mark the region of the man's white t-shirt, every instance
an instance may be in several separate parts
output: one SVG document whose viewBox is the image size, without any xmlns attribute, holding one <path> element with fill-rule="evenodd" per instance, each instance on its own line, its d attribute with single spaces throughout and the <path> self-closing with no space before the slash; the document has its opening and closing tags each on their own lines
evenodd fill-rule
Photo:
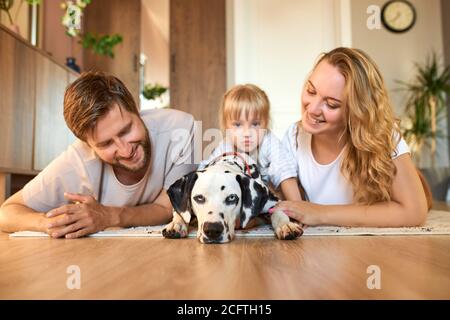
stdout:
<svg viewBox="0 0 450 320">
<path fill-rule="evenodd" d="M 312 135 L 298 127 L 296 122 L 290 126 L 283 139 L 283 143 L 297 162 L 298 177 L 305 191 L 310 202 L 314 203 L 327 205 L 336 204 L 349 204 L 353 203 L 353 189 L 351 184 L 340 171 L 343 151 L 339 155 L 333 162 L 323 165 L 318 163 L 314 158 L 311 148 L 311 141 Z M 392 156 L 393 159 L 405 153 L 410 153 L 409 148 L 402 137 L 397 146 L 396 151 Z M 298 131 L 299 131 L 298 140 L 296 141 Z"/>
<path fill-rule="evenodd" d="M 133 185 L 125 185 L 119 182 L 115 175 L 111 165 L 105 163 L 104 172 L 101 204 L 108 206 L 135 206 L 153 202 L 163 189 L 168 189 L 170 185 L 184 175 L 196 169 L 196 165 L 193 162 L 193 148 L 194 120 L 192 115 L 181 111 L 170 109 L 143 110 L 140 115 L 149 132 L 151 147 L 150 165 L 149 169 L 141 181 Z M 68 203 L 63 196 L 64 192 L 93 195 L 98 200 L 102 162 L 90 147 L 81 140 L 77 140 L 64 152 L 54 160 L 40 173 L 23 188 L 23 198 L 26 205 L 36 211 L 45 212 Z"/>
</svg>

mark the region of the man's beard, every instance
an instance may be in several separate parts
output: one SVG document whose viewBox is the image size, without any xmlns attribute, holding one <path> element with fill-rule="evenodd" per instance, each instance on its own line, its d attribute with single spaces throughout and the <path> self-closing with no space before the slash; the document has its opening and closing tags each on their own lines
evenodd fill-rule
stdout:
<svg viewBox="0 0 450 320">
<path fill-rule="evenodd" d="M 141 161 L 141 165 L 131 167 L 124 164 L 119 161 L 123 159 L 124 158 L 119 158 L 121 157 L 115 159 L 114 163 L 109 163 L 115 168 L 120 168 L 126 170 L 130 172 L 137 172 L 147 167 L 150 158 L 151 152 L 151 145 L 148 131 L 146 127 L 144 126 L 146 131 L 146 135 L 145 140 L 137 142 L 135 145 L 136 145 L 133 149 L 133 153 L 137 152 L 137 149 L 142 145 L 143 157 Z"/>
</svg>

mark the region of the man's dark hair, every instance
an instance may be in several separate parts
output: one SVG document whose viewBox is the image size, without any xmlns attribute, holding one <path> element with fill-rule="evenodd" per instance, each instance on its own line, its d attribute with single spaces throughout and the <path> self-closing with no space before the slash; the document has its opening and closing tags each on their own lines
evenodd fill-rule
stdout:
<svg viewBox="0 0 450 320">
<path fill-rule="evenodd" d="M 139 115 L 139 111 L 135 102 L 131 94 L 124 84 L 117 77 L 100 72 L 95 72 L 91 71 L 83 73 L 80 77 L 67 87 L 64 97 L 64 117 L 67 125 L 74 135 L 83 141 L 86 141 L 87 135 L 91 133 L 95 127 L 98 120 L 102 117 L 112 108 L 116 105 L 134 114 Z"/>
</svg>

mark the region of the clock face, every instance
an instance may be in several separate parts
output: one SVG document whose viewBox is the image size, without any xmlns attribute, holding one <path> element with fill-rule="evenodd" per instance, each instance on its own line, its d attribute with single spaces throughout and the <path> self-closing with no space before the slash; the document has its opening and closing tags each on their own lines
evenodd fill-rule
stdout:
<svg viewBox="0 0 450 320">
<path fill-rule="evenodd" d="M 399 33 L 404 32 L 412 28 L 415 22 L 416 17 L 416 13 L 414 8 L 412 4 L 407 1 L 401 0 L 387 2 L 384 6 L 381 13 L 382 22 L 388 30 Z"/>
</svg>

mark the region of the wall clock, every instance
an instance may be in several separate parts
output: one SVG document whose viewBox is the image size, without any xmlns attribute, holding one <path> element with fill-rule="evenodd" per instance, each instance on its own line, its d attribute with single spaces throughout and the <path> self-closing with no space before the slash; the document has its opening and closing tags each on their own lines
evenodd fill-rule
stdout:
<svg viewBox="0 0 450 320">
<path fill-rule="evenodd" d="M 409 1 L 403 0 L 392 0 L 385 3 L 382 8 L 381 15 L 381 20 L 384 26 L 390 31 L 396 33 L 401 33 L 405 32 L 409 30 L 414 26 L 416 19 L 416 11 L 413 5 Z"/>
</svg>

